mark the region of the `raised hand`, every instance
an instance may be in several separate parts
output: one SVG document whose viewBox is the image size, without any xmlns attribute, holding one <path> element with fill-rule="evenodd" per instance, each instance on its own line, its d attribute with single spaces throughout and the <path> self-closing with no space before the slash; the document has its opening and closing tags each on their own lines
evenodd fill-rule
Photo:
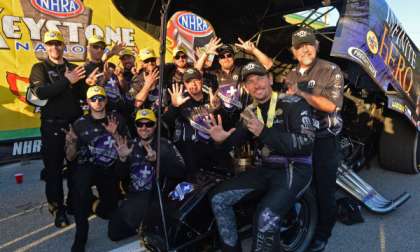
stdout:
<svg viewBox="0 0 420 252">
<path fill-rule="evenodd" d="M 126 136 L 122 137 L 123 136 L 117 136 L 115 140 L 116 140 L 114 144 L 118 154 L 121 161 L 125 161 L 128 156 L 132 153 L 134 146 L 133 144 L 129 149 L 127 142 L 128 143 L 127 137 Z"/>
<path fill-rule="evenodd" d="M 246 108 L 240 115 L 249 131 L 256 136 L 259 136 L 264 128 L 264 124 L 256 117 L 255 113 L 248 108 Z"/>
<path fill-rule="evenodd" d="M 152 72 L 146 75 L 146 72 L 144 72 L 144 79 L 145 81 L 144 86 L 150 88 L 154 85 L 155 85 L 157 81 L 159 78 L 159 70 L 160 69 L 156 68 L 152 70 Z"/>
<path fill-rule="evenodd" d="M 217 116 L 217 123 L 216 120 L 213 114 L 210 114 L 210 119 L 211 123 L 210 127 L 207 132 L 211 137 L 214 141 L 220 143 L 227 139 L 227 138 L 237 129 L 233 128 L 228 131 L 225 131 L 223 128 L 222 123 L 222 119 L 220 115 Z"/>
<path fill-rule="evenodd" d="M 117 118 L 113 115 L 107 117 L 108 121 L 108 123 L 106 124 L 102 123 L 103 126 L 109 134 L 110 133 L 112 136 L 116 136 L 117 134 L 117 130 L 119 122 L 118 122 Z"/>
<path fill-rule="evenodd" d="M 151 162 L 155 162 L 156 160 L 156 151 L 152 149 L 152 148 L 149 143 L 143 143 L 144 148 L 145 147 L 147 154 L 145 158 L 149 161 Z"/>
<path fill-rule="evenodd" d="M 72 144 L 76 143 L 78 138 L 73 129 L 70 123 L 69 128 L 69 130 L 67 130 L 63 128 L 62 130 L 65 134 L 65 137 L 66 143 L 71 144 Z"/>
<path fill-rule="evenodd" d="M 244 41 L 240 38 L 238 38 L 239 43 L 235 43 L 235 46 L 240 48 L 244 50 L 245 52 L 249 54 L 253 54 L 255 49 L 256 49 L 255 44 L 249 40 L 248 41 Z"/>
<path fill-rule="evenodd" d="M 86 79 L 86 84 L 88 84 L 90 86 L 96 85 L 98 80 L 98 77 L 99 67 L 96 67 L 89 75 Z"/>
<path fill-rule="evenodd" d="M 69 80 L 71 84 L 75 84 L 76 83 L 80 80 L 85 78 L 85 70 L 84 66 L 78 66 L 72 70 L 69 70 L 67 66 L 66 65 L 66 70 L 64 74 L 65 77 Z"/>
<path fill-rule="evenodd" d="M 205 45 L 206 53 L 209 54 L 217 54 L 217 49 L 221 47 L 223 44 L 221 43 L 221 39 L 217 37 L 212 37 L 209 42 Z"/>
<path fill-rule="evenodd" d="M 171 97 L 171 102 L 174 107 L 178 107 L 185 103 L 186 101 L 190 99 L 190 97 L 189 96 L 185 97 L 183 97 L 183 85 L 180 85 L 177 83 L 173 84 L 172 85 L 172 90 L 170 89 L 168 89 L 168 91 Z"/>
<path fill-rule="evenodd" d="M 211 88 L 209 88 L 208 93 L 209 94 L 210 106 L 213 109 L 218 109 L 220 107 L 221 103 L 221 101 L 219 97 L 213 93 L 213 92 Z"/>
<path fill-rule="evenodd" d="M 120 43 L 116 43 L 111 49 L 108 54 L 109 58 L 110 57 L 114 55 L 118 55 L 125 47 L 125 43 L 123 42 L 118 42 Z"/>
</svg>

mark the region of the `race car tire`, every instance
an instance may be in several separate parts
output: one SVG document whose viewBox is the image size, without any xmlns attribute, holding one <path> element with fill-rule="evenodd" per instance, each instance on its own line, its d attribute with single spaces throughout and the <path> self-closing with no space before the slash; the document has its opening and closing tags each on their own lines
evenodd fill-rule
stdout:
<svg viewBox="0 0 420 252">
<path fill-rule="evenodd" d="M 281 236 L 282 238 L 282 246 L 284 251 L 302 252 L 306 251 L 311 242 L 314 235 L 318 219 L 318 211 L 316 199 L 313 188 L 309 188 L 294 206 L 294 209 L 291 210 L 287 219 L 286 225 L 291 223 L 291 226 L 288 226 L 289 230 L 285 229 L 285 223 L 283 223 Z"/>
<path fill-rule="evenodd" d="M 411 174 L 416 174 L 420 172 L 420 151 L 418 147 L 419 134 L 413 125 L 403 115 L 392 113 L 392 117 L 385 117 L 384 126 L 379 141 L 379 164 L 385 169 L 402 173 Z"/>
</svg>

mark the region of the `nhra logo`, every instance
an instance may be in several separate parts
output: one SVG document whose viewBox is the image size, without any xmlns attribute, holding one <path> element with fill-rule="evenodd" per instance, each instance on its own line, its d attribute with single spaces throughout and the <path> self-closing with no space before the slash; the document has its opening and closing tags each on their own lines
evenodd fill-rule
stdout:
<svg viewBox="0 0 420 252">
<path fill-rule="evenodd" d="M 83 13 L 85 8 L 80 0 L 31 0 L 32 6 L 41 12 L 55 17 L 64 18 L 73 17 Z"/>
<path fill-rule="evenodd" d="M 184 13 L 180 13 L 176 20 L 177 20 L 177 26 L 182 30 L 193 35 L 198 36 L 205 36 L 211 33 L 212 31 L 211 27 L 207 21 L 199 16 L 196 15 L 190 12 L 182 12 Z"/>
</svg>

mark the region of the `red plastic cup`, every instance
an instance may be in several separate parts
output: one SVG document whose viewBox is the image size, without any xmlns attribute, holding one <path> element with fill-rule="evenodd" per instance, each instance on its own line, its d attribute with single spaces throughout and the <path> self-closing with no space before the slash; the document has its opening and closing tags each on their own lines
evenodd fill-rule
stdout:
<svg viewBox="0 0 420 252">
<path fill-rule="evenodd" d="M 15 175 L 15 179 L 17 184 L 21 184 L 23 181 L 23 175 L 25 174 L 21 173 L 16 173 Z"/>
</svg>

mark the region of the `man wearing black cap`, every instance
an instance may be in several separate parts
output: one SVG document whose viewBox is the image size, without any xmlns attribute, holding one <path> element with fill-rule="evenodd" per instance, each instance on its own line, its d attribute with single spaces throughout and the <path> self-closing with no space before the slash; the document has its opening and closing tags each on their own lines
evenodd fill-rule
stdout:
<svg viewBox="0 0 420 252">
<path fill-rule="evenodd" d="M 250 98 L 245 89 L 239 85 L 239 78 L 242 67 L 251 61 L 250 59 L 240 58 L 235 58 L 235 52 L 233 46 L 226 44 L 221 44 L 221 40 L 217 38 L 212 38 L 210 42 L 205 46 L 206 50 L 202 54 L 196 64 L 196 67 L 200 70 L 202 70 L 205 59 L 212 54 L 217 56 L 219 67 L 209 72 L 215 76 L 216 76 L 218 87 L 217 95 L 220 97 L 222 105 L 221 113 L 224 120 L 224 127 L 228 129 L 234 126 L 239 119 L 239 114 L 243 109 L 250 102 Z M 241 49 L 246 53 L 253 56 L 267 70 L 271 68 L 273 64 L 272 60 L 255 46 L 253 42 L 249 41 L 244 41 L 238 37 L 238 43 L 234 45 Z"/>
<path fill-rule="evenodd" d="M 337 136 L 340 132 L 342 127 L 342 120 L 339 114 L 343 103 L 343 76 L 341 71 L 337 65 L 317 58 L 318 43 L 312 30 L 303 28 L 292 34 L 292 52 L 298 63 L 297 67 L 293 68 L 286 78 L 286 83 L 289 88 L 288 93 L 302 97 L 312 106 L 314 117 L 314 125 L 317 129 L 313 155 L 314 173 L 314 180 L 317 191 L 317 195 L 319 210 L 319 219 L 314 239 L 311 244 L 310 251 L 323 251 L 331 234 L 336 218 L 336 202 L 335 198 L 336 182 L 336 174 L 339 163 L 339 148 L 337 140 Z"/>
<path fill-rule="evenodd" d="M 213 142 L 206 131 L 208 124 L 208 114 L 215 109 L 216 105 L 211 92 L 207 94 L 203 92 L 202 74 L 196 68 L 188 68 L 183 75 L 183 80 L 186 91 L 184 94 L 183 86 L 177 84 L 173 84 L 172 89 L 168 89 L 171 96 L 171 104 L 163 116 L 163 120 L 166 124 L 174 126 L 173 140 L 184 158 L 187 168 L 193 173 L 201 169 L 208 169 L 214 166 L 221 166 L 224 168 L 231 168 L 231 161 L 228 153 L 221 153 L 216 150 Z"/>
<path fill-rule="evenodd" d="M 311 117 L 311 108 L 302 97 L 281 94 L 273 91 L 271 86 L 273 81 L 264 67 L 252 61 L 243 67 L 241 73 L 243 82 L 253 99 L 254 103 L 248 106 L 241 114 L 242 121 L 234 128 L 226 132 L 221 125 L 222 120 L 219 115 L 216 121 L 212 115 L 212 125 L 209 130 L 210 137 L 228 150 L 232 146 L 241 144 L 248 140 L 255 138 L 257 142 L 257 149 L 256 158 L 261 160 L 261 166 L 244 172 L 238 176 L 217 186 L 209 197 L 214 215 L 215 215 L 222 244 L 222 251 L 241 251 L 241 244 L 238 237 L 233 206 L 240 202 L 251 200 L 258 201 L 257 207 L 254 219 L 253 251 L 283 251 L 280 240 L 280 231 L 282 220 L 286 215 L 297 199 L 309 186 L 312 174 L 311 158 L 314 136 L 314 130 Z"/>
</svg>

